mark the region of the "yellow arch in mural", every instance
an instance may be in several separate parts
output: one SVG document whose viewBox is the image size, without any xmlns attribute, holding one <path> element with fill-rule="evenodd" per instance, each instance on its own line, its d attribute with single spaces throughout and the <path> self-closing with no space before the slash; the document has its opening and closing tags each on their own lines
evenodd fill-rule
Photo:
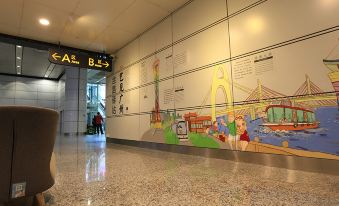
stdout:
<svg viewBox="0 0 339 206">
<path fill-rule="evenodd" d="M 227 71 L 226 71 L 225 67 L 223 67 L 219 66 L 221 67 L 216 67 L 214 68 L 212 84 L 211 95 L 211 99 L 212 121 L 216 121 L 216 98 L 217 90 L 221 87 L 225 97 L 225 102 L 228 103 L 232 103 L 232 98 L 231 91 L 230 82 Z M 219 72 L 221 75 L 218 76 Z"/>
</svg>

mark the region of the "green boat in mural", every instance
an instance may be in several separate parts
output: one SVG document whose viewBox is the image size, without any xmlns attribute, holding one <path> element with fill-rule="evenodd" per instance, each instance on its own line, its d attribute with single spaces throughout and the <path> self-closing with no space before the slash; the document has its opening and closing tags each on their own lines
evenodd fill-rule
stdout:
<svg viewBox="0 0 339 206">
<path fill-rule="evenodd" d="M 288 106 L 284 105 L 271 105 L 266 108 L 265 112 L 267 113 L 267 118 L 265 122 L 260 126 L 265 126 L 269 128 L 274 131 L 295 131 L 309 129 L 313 129 L 318 128 L 319 124 L 316 120 L 314 112 L 310 110 L 304 109 L 306 108 Z"/>
</svg>

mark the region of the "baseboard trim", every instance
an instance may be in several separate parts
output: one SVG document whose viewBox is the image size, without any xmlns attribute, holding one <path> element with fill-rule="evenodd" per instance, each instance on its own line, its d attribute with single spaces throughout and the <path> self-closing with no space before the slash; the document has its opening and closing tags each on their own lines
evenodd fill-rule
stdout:
<svg viewBox="0 0 339 206">
<path fill-rule="evenodd" d="M 295 170 L 300 170 L 310 172 L 314 172 L 327 174 L 334 175 L 339 175 L 339 161 L 335 160 L 324 159 L 318 158 L 312 158 L 295 156 L 271 154 L 250 152 L 235 151 L 231 150 L 223 149 L 219 149 L 201 148 L 192 146 L 176 145 L 160 143 L 141 141 L 112 138 L 106 137 L 106 142 L 111 143 L 137 147 L 157 150 L 176 153 L 200 156 L 211 158 L 230 160 L 234 161 L 258 164 L 267 166 L 283 168 Z"/>
<path fill-rule="evenodd" d="M 87 133 L 83 132 L 78 132 L 80 133 L 75 132 L 73 133 L 62 133 L 62 135 L 67 136 L 75 136 L 84 135 Z"/>
</svg>

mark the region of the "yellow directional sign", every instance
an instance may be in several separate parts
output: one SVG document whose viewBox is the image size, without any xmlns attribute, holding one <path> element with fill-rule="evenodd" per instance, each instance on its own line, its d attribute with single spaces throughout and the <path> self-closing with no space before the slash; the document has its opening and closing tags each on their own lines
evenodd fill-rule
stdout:
<svg viewBox="0 0 339 206">
<path fill-rule="evenodd" d="M 50 49 L 49 52 L 49 60 L 51 63 L 63 65 L 80 67 L 94 69 L 108 71 L 112 71 L 112 60 L 110 56 L 102 54 L 92 55 L 94 54 L 88 54 L 80 53 L 82 54 L 72 51 L 67 51 L 59 49 Z"/>
<path fill-rule="evenodd" d="M 55 52 L 51 55 L 55 62 L 56 61 L 61 61 L 62 63 L 66 63 L 71 64 L 80 65 L 80 63 L 75 54 L 66 54 L 68 53 L 62 54 L 62 56 L 57 52 Z"/>
<path fill-rule="evenodd" d="M 59 54 L 58 53 L 54 53 L 52 56 L 52 58 L 55 60 L 59 60 L 57 59 L 62 57 L 57 55 Z"/>
<path fill-rule="evenodd" d="M 103 68 L 107 68 L 111 65 L 110 64 L 108 60 L 97 59 L 97 60 L 93 58 L 89 57 L 88 60 L 88 65 L 91 67 Z"/>
</svg>

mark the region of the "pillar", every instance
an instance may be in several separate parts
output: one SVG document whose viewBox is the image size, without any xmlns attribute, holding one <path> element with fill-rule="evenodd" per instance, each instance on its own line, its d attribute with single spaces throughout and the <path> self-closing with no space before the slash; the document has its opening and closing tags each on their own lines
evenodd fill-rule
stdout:
<svg viewBox="0 0 339 206">
<path fill-rule="evenodd" d="M 86 92 L 87 86 L 87 69 L 81 69 L 73 67 L 65 67 L 65 101 L 63 111 L 62 110 L 63 115 L 62 120 L 63 118 L 63 134 L 85 134 L 87 126 L 86 109 L 87 100 L 86 96 L 87 90 Z"/>
</svg>

